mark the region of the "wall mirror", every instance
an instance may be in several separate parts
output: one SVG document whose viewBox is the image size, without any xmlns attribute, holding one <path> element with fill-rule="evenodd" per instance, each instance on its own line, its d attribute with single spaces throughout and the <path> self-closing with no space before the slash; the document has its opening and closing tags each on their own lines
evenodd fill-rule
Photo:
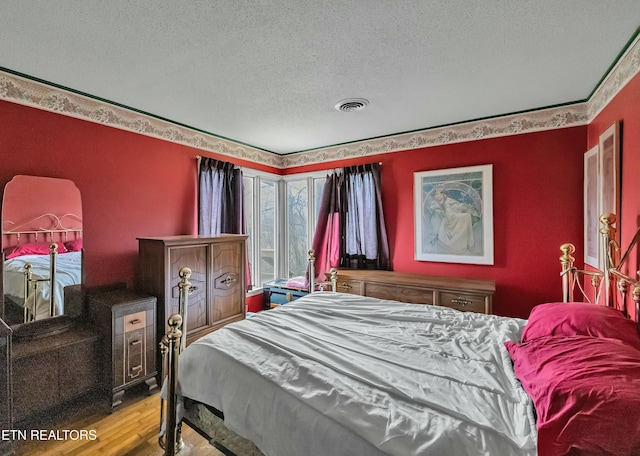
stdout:
<svg viewBox="0 0 640 456">
<path fill-rule="evenodd" d="M 39 327 L 45 330 L 63 326 L 81 311 L 82 281 L 83 277 L 82 262 L 82 206 L 80 192 L 72 180 L 45 177 L 17 175 L 5 187 L 2 202 L 2 245 L 3 259 L 2 314 L 4 321 L 14 329 L 14 333 L 25 332 L 26 326 L 30 326 L 30 332 Z"/>
</svg>

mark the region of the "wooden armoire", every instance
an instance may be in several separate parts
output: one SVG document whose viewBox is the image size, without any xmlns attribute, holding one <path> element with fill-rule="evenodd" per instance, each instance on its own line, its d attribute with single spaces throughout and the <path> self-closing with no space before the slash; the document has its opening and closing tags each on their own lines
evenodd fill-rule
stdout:
<svg viewBox="0 0 640 456">
<path fill-rule="evenodd" d="M 167 319 L 172 315 L 178 313 L 179 305 L 179 296 L 180 270 L 184 267 L 190 268 L 191 274 L 189 281 L 191 285 L 186 314 L 187 344 L 206 334 L 227 324 L 245 318 L 246 275 L 245 271 L 246 257 L 246 235 L 223 234 L 215 237 L 191 236 L 187 235 L 181 236 L 138 238 L 139 246 L 139 267 L 138 286 L 139 290 L 157 297 L 157 343 L 168 330 Z"/>
</svg>

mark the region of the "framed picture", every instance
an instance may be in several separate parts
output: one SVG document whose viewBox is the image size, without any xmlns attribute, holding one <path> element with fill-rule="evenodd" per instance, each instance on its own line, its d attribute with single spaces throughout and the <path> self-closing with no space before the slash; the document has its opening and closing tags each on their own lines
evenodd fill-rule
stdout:
<svg viewBox="0 0 640 456">
<path fill-rule="evenodd" d="M 476 166 L 414 173 L 415 249 L 415 260 L 428 261 L 492 265 L 494 260 L 493 247 L 492 164 Z"/>
<path fill-rule="evenodd" d="M 619 217 L 620 211 L 620 156 L 621 158 L 619 143 L 619 122 L 616 121 L 599 136 L 599 215 L 612 213 Z"/>
<path fill-rule="evenodd" d="M 599 217 L 600 213 L 599 206 L 599 147 L 595 146 L 584 154 L 584 259 L 585 263 L 595 268 L 599 267 L 598 259 L 599 257 Z"/>
</svg>

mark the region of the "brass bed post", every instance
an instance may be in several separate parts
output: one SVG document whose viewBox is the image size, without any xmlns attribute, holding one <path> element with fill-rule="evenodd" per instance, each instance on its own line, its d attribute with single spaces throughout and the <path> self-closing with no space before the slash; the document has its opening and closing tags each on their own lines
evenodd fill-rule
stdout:
<svg viewBox="0 0 640 456">
<path fill-rule="evenodd" d="M 27 300 L 30 294 L 30 290 L 32 279 L 32 264 L 28 262 L 25 266 L 24 277 L 24 284 L 23 288 L 24 288 L 23 294 L 24 298 L 23 309 L 23 322 L 26 323 L 30 321 L 32 317 L 29 313 L 27 305 Z M 34 312 L 35 314 L 35 307 Z"/>
<path fill-rule="evenodd" d="M 636 320 L 638 323 L 637 330 L 638 328 L 638 333 L 640 336 L 640 285 L 636 284 L 633 290 L 632 294 L 632 298 L 635 304 L 635 316 Z"/>
<path fill-rule="evenodd" d="M 562 268 L 561 270 L 562 286 L 562 298 L 563 302 L 573 302 L 574 298 L 573 289 L 575 277 L 575 271 L 573 266 L 575 259 L 571 254 L 575 252 L 575 247 L 572 243 L 567 243 L 560 246 L 562 253 L 560 260 Z"/>
<path fill-rule="evenodd" d="M 309 249 L 308 252 L 309 274 L 309 293 L 315 292 L 316 285 L 320 286 L 319 290 L 324 292 L 324 288 L 327 284 L 331 286 L 331 291 L 336 292 L 337 290 L 337 276 L 338 272 L 336 268 L 331 268 L 328 274 L 325 273 L 326 280 L 322 282 L 316 284 L 315 279 L 315 253 L 313 249 Z"/>
<path fill-rule="evenodd" d="M 54 241 L 49 245 L 50 251 L 50 269 L 49 284 L 50 288 L 49 305 L 49 316 L 51 317 L 55 316 L 55 298 L 54 300 L 55 292 L 54 288 L 56 281 L 56 272 L 57 250 L 58 245 Z"/>
<path fill-rule="evenodd" d="M 160 436 L 158 441 L 161 448 L 165 449 L 165 455 L 173 455 L 180 451 L 184 446 L 181 436 L 181 426 L 177 421 L 177 396 L 178 355 L 186 348 L 186 323 L 189 292 L 193 289 L 189 280 L 191 273 L 190 267 L 182 267 L 179 272 L 180 281 L 178 285 L 179 289 L 179 301 L 178 306 L 179 314 L 172 315 L 168 321 L 169 331 L 162 339 L 160 346 L 162 357 L 162 378 L 166 378 L 166 411 L 165 402 L 161 395 L 160 414 L 160 423 L 161 429 L 166 419 L 165 434 Z"/>
<path fill-rule="evenodd" d="M 628 289 L 631 282 L 623 278 L 619 278 L 617 282 L 617 287 L 621 297 L 622 307 L 621 311 L 625 317 L 629 317 L 626 306 Z"/>
<path fill-rule="evenodd" d="M 612 225 L 616 222 L 616 216 L 610 213 L 601 215 L 600 220 L 602 227 L 600 230 L 601 238 L 601 250 L 603 275 L 604 297 L 604 302 L 606 306 L 616 308 L 616 295 L 612 281 L 615 280 L 611 274 L 611 270 L 616 267 L 615 258 L 616 247 L 614 242 L 616 230 Z"/>
<path fill-rule="evenodd" d="M 331 268 L 330 271 L 330 279 L 332 291 L 335 292 L 337 291 L 337 276 L 338 272 L 336 268 Z"/>
<path fill-rule="evenodd" d="M 315 253 L 313 249 L 309 249 L 308 252 L 309 274 L 309 293 L 313 293 L 315 290 Z"/>
<path fill-rule="evenodd" d="M 179 314 L 182 318 L 182 332 L 184 336 L 181 338 L 180 349 L 181 353 L 186 347 L 187 319 L 188 296 L 192 289 L 191 283 L 189 281 L 191 274 L 191 269 L 187 267 L 182 267 L 179 272 L 180 281 L 178 286 L 179 288 L 179 306 L 178 310 Z"/>
<path fill-rule="evenodd" d="M 177 408 L 177 389 L 178 357 L 180 348 L 182 333 L 179 328 L 182 323 L 182 318 L 178 315 L 173 315 L 169 318 L 168 323 L 170 328 L 167 334 L 167 365 L 168 365 L 166 394 L 167 396 L 167 407 L 165 441 L 165 456 L 173 456 L 182 449 L 184 445 L 178 430 L 178 426 L 176 414 Z"/>
</svg>

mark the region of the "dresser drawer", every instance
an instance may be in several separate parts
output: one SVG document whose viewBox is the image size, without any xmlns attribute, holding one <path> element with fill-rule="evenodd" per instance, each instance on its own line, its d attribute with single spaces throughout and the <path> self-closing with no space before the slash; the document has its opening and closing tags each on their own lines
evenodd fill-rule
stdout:
<svg viewBox="0 0 640 456">
<path fill-rule="evenodd" d="M 429 289 L 425 289 L 404 287 L 399 287 L 397 298 L 397 300 L 405 303 L 420 304 L 434 304 L 434 291 Z"/>
<path fill-rule="evenodd" d="M 374 297 L 379 299 L 394 300 L 398 300 L 397 296 L 399 291 L 400 290 L 396 287 L 388 285 L 373 283 L 364 283 L 364 295 L 370 297 Z"/>
<path fill-rule="evenodd" d="M 147 312 L 143 311 L 138 312 L 127 315 L 124 316 L 124 332 L 128 332 L 138 330 L 144 328 L 146 325 L 146 313 Z"/>
<path fill-rule="evenodd" d="M 337 292 L 354 294 L 359 295 L 364 295 L 364 282 L 362 281 L 346 279 L 341 279 L 338 275 L 338 278 L 336 290 Z"/>
<path fill-rule="evenodd" d="M 127 369 L 126 375 L 124 379 L 124 384 L 146 375 L 145 357 L 146 349 L 144 330 L 138 330 L 127 333 L 125 342 L 127 347 L 124 354 L 124 357 L 126 361 Z"/>
<path fill-rule="evenodd" d="M 482 295 L 469 294 L 450 292 L 439 292 L 439 299 L 440 297 L 438 304 L 444 306 L 463 311 L 468 311 L 482 313 L 487 313 L 486 302 L 486 297 Z"/>
</svg>

